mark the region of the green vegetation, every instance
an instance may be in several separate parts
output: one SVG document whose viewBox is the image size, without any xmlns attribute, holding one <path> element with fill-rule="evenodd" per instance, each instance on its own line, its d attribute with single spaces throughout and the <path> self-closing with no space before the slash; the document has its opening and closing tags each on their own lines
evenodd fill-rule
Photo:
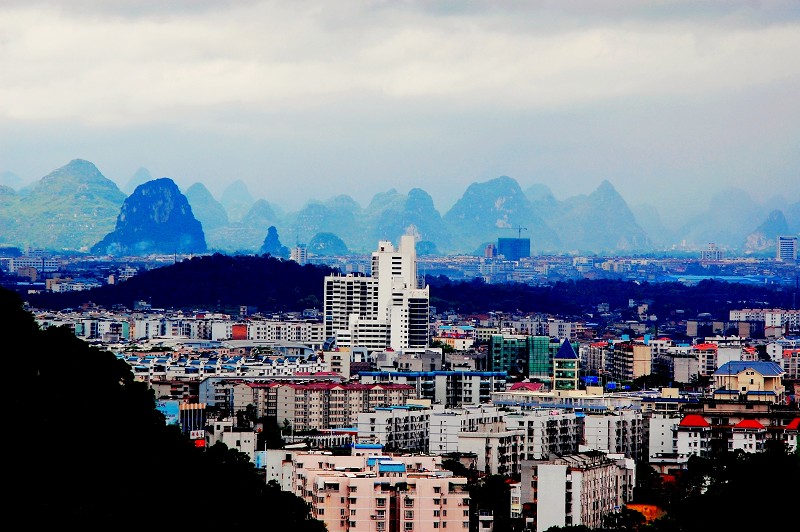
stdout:
<svg viewBox="0 0 800 532">
<path fill-rule="evenodd" d="M 195 448 L 176 426 L 167 426 L 150 389 L 143 383 L 135 381 L 129 366 L 111 353 L 85 344 L 64 327 L 39 329 L 32 315 L 24 310 L 19 296 L 0 288 L 3 336 L 22 350 L 6 351 L 10 365 L 8 423 L 9 447 L 3 478 L 8 488 L 5 503 L 7 521 L 29 530 L 59 529 L 108 530 L 113 528 L 156 527 L 165 529 L 254 530 L 265 527 L 275 530 L 324 531 L 323 523 L 310 518 L 310 507 L 301 499 L 263 481 L 246 455 L 218 444 L 206 450 Z"/>
</svg>

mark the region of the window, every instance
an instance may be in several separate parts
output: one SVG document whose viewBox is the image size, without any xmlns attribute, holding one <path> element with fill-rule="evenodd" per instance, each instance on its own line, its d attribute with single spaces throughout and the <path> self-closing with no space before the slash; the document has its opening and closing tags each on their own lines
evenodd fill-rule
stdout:
<svg viewBox="0 0 800 532">
<path fill-rule="evenodd" d="M 351 509 L 350 512 L 350 516 L 356 516 L 356 511 L 355 509 Z"/>
<path fill-rule="evenodd" d="M 376 498 L 376 507 L 381 507 L 381 508 L 386 506 L 386 499 L 382 498 L 378 498 L 377 500 Z"/>
<path fill-rule="evenodd" d="M 433 513 L 434 517 L 439 517 L 440 515 L 440 510 L 433 510 Z"/>
<path fill-rule="evenodd" d="M 440 524 L 438 521 L 433 523 L 433 527 L 434 529 L 438 529 Z"/>
<path fill-rule="evenodd" d="M 405 510 L 404 514 L 404 518 L 407 519 L 413 519 L 414 515 L 412 510 Z"/>
<path fill-rule="evenodd" d="M 405 522 L 404 525 L 404 530 L 413 530 L 413 522 Z"/>
<path fill-rule="evenodd" d="M 434 489 L 434 493 L 440 493 L 441 491 L 441 487 L 437 486 L 434 486 L 433 491 Z"/>
<path fill-rule="evenodd" d="M 351 493 L 353 493 L 357 491 L 357 486 L 349 486 L 348 488 L 348 492 Z"/>
<path fill-rule="evenodd" d="M 433 500 L 433 504 L 438 505 L 441 503 L 441 499 L 436 498 L 434 499 Z"/>
</svg>

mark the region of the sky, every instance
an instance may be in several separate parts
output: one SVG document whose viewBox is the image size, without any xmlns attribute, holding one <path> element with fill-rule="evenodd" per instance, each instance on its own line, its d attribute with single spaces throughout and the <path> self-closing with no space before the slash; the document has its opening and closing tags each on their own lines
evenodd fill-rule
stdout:
<svg viewBox="0 0 800 532">
<path fill-rule="evenodd" d="M 295 211 L 308 201 L 348 194 L 365 207 L 376 193 L 422 188 L 432 196 L 436 207 L 443 215 L 472 183 L 510 175 L 524 188 L 543 183 L 561 200 L 593 191 L 607 179 L 630 205 L 655 205 L 665 222 L 705 207 L 710 197 L 728 187 L 742 188 L 760 203 L 774 197 L 800 201 L 800 2 L 793 0 L 757 1 L 449 1 L 69 0 L 1 0 L 0 5 L 0 168 L 31 182 L 76 158 L 92 161 L 104 175 L 123 187 L 141 166 L 155 177 L 171 177 L 183 190 L 200 181 L 219 199 L 227 185 L 240 179 L 254 196 Z"/>
</svg>

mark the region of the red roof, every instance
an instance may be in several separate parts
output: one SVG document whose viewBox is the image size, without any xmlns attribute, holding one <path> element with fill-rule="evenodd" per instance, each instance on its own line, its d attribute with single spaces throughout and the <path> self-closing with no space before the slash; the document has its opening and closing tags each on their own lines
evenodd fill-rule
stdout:
<svg viewBox="0 0 800 532">
<path fill-rule="evenodd" d="M 762 429 L 765 427 L 761 423 L 756 420 L 752 419 L 746 419 L 741 421 L 734 426 L 735 428 L 752 429 Z"/>
<path fill-rule="evenodd" d="M 544 385 L 542 383 L 522 382 L 518 382 L 513 384 L 510 388 L 511 391 L 519 390 L 534 391 L 540 391 Z"/>
<path fill-rule="evenodd" d="M 686 427 L 709 427 L 710 425 L 702 416 L 695 414 L 686 415 L 680 423 L 679 426 Z"/>
<path fill-rule="evenodd" d="M 694 349 L 705 350 L 717 350 L 718 348 L 717 344 L 708 343 L 704 343 L 702 344 L 698 344 L 694 346 L 693 345 Z"/>
</svg>

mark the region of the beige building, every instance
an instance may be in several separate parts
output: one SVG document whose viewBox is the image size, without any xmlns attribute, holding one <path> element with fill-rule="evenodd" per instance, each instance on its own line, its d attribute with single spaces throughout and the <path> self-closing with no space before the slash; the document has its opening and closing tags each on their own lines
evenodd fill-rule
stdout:
<svg viewBox="0 0 800 532">
<path fill-rule="evenodd" d="M 631 381 L 639 377 L 651 374 L 652 358 L 651 350 L 650 346 L 643 343 L 631 341 L 625 341 L 614 344 L 612 375 L 614 379 L 621 381 Z"/>
<path fill-rule="evenodd" d="M 742 400 L 776 403 L 780 404 L 785 402 L 786 394 L 782 381 L 785 373 L 779 364 L 771 361 L 735 361 L 724 364 L 712 375 L 714 382 L 714 390 L 713 394 L 715 399 Z"/>
</svg>

